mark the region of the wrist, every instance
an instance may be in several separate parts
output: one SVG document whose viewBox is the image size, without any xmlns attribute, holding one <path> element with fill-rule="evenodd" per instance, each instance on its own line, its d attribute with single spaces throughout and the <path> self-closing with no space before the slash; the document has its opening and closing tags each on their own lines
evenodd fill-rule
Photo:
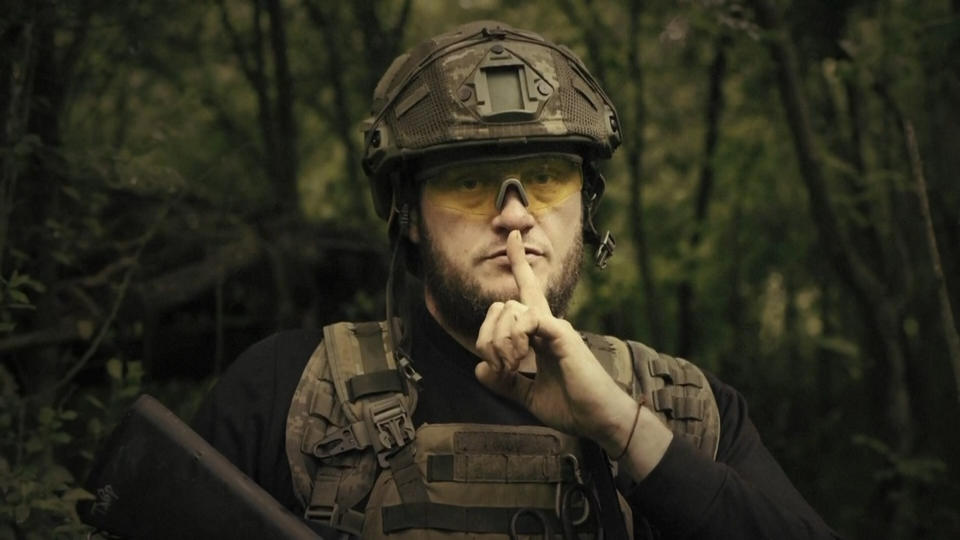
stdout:
<svg viewBox="0 0 960 540">
<path fill-rule="evenodd" d="M 608 456 L 614 457 L 622 455 L 625 448 L 629 446 L 631 439 L 637 436 L 636 432 L 638 420 L 639 406 L 635 400 L 624 392 L 618 392 L 616 402 L 606 407 L 610 413 L 610 417 L 604 429 L 596 436 L 591 438 L 605 451 Z"/>
<path fill-rule="evenodd" d="M 636 481 L 641 481 L 659 464 L 666 452 L 673 438 L 672 432 L 650 408 L 640 406 L 635 432 L 617 460 L 621 467 L 621 470 Z"/>
</svg>

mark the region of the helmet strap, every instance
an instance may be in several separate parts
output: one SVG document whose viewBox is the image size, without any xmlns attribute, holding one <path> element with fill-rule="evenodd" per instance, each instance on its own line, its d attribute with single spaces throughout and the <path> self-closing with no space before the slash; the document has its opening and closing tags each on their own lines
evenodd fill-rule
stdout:
<svg viewBox="0 0 960 540">
<path fill-rule="evenodd" d="M 605 179 L 597 166 L 592 160 L 584 163 L 585 180 L 583 192 L 583 209 L 585 213 L 583 224 L 584 241 L 596 247 L 594 255 L 596 266 L 601 269 L 606 268 L 608 259 L 612 256 L 616 246 L 615 238 L 608 229 L 601 235 L 594 224 L 593 219 L 605 187 Z"/>
<path fill-rule="evenodd" d="M 411 212 L 411 203 L 407 193 L 400 191 L 402 182 L 397 174 L 394 178 L 394 199 L 388 226 L 390 233 L 392 251 L 385 293 L 385 308 L 388 333 L 396 365 L 409 382 L 419 387 L 422 377 L 413 367 L 408 352 L 410 344 L 409 333 L 405 333 L 403 327 L 403 317 L 397 304 L 398 290 L 402 295 L 406 289 L 406 264 Z"/>
</svg>

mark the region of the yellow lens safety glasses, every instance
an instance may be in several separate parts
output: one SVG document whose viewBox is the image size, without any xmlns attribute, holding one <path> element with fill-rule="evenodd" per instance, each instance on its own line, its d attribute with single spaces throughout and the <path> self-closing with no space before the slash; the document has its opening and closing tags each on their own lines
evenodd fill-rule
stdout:
<svg viewBox="0 0 960 540">
<path fill-rule="evenodd" d="M 464 161 L 426 169 L 416 177 L 424 184 L 423 198 L 425 202 L 466 214 L 484 217 L 490 217 L 501 211 L 510 187 L 514 187 L 529 212 L 536 215 L 558 205 L 572 195 L 580 191 L 582 186 L 581 157 L 569 154 L 538 154 L 531 156 Z"/>
</svg>

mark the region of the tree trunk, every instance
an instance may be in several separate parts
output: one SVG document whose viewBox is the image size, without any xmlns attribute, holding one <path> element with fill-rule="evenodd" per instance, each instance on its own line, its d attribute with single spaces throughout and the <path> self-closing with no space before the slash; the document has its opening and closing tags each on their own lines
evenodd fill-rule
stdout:
<svg viewBox="0 0 960 540">
<path fill-rule="evenodd" d="M 4 45 L 10 53 L 3 56 L 4 63 L 0 67 L 0 72 L 3 78 L 0 82 L 0 103 L 5 103 L 3 130 L 0 134 L 0 145 L 9 149 L 23 143 L 29 118 L 36 52 L 34 42 L 35 24 L 33 20 L 22 20 L 16 27 L 7 30 L 7 41 Z M 16 195 L 21 156 L 15 150 L 3 153 L 2 168 L 0 180 L 0 276 L 6 276 L 3 264 L 8 241 L 10 220 Z"/>
<path fill-rule="evenodd" d="M 644 149 L 643 132 L 645 121 L 645 109 L 643 95 L 643 73 L 640 64 L 640 18 L 642 10 L 642 0 L 632 0 L 629 9 L 629 26 L 628 71 L 632 92 L 627 110 L 629 123 L 624 130 L 627 138 L 624 144 L 630 173 L 630 232 L 640 273 L 642 286 L 644 293 L 646 317 L 649 327 L 650 335 L 649 342 L 655 348 L 661 348 L 664 344 L 665 337 L 660 314 L 663 310 L 657 297 L 655 282 L 649 260 L 649 248 L 646 236 L 643 202 L 643 155 Z"/>
<path fill-rule="evenodd" d="M 57 240 L 46 224 L 48 219 L 57 217 L 60 203 L 60 190 L 65 182 L 66 165 L 60 153 L 61 147 L 60 120 L 63 109 L 67 82 L 57 55 L 57 46 L 55 41 L 56 19 L 53 6 L 44 3 L 36 7 L 35 63 L 34 82 L 27 132 L 38 136 L 42 151 L 32 155 L 24 175 L 24 180 L 18 191 L 18 198 L 26 202 L 20 216 L 14 220 L 14 226 L 28 232 L 19 239 L 35 263 L 31 271 L 35 279 L 47 285 L 55 283 L 59 276 L 59 264 L 50 254 L 57 250 Z M 22 364 L 26 389 L 36 390 L 46 385 L 57 370 L 60 355 L 55 347 L 40 348 L 34 360 Z M 61 313 L 61 308 L 57 296 L 49 293 L 39 296 L 31 323 L 32 328 L 49 328 L 56 325 Z"/>
<path fill-rule="evenodd" d="M 707 219 L 710 199 L 713 191 L 714 177 L 714 161 L 719 131 L 719 123 L 724 107 L 723 88 L 726 66 L 726 49 L 730 42 L 728 34 L 722 34 L 717 41 L 715 55 L 709 71 L 708 95 L 705 110 L 705 121 L 706 125 L 703 162 L 697 191 L 694 228 L 689 241 L 691 255 L 696 262 L 696 254 Z M 697 265 L 693 262 L 687 268 L 685 279 L 680 283 L 678 293 L 678 332 L 676 354 L 683 357 L 691 357 L 697 337 L 697 324 L 694 312 L 694 298 L 692 280 Z"/>
<path fill-rule="evenodd" d="M 892 446 L 900 457 L 910 457 L 913 451 L 913 432 L 910 397 L 906 379 L 906 345 L 902 330 L 902 296 L 888 287 L 873 269 L 883 265 L 868 262 L 850 241 L 831 205 L 821 162 L 808 115 L 808 111 L 797 69 L 797 64 L 793 46 L 779 20 L 771 0 L 752 0 L 759 24 L 769 35 L 767 44 L 775 64 L 781 99 L 790 126 L 800 170 L 810 201 L 810 209 L 817 228 L 821 249 L 825 250 L 833 267 L 856 298 L 875 338 L 881 340 L 883 356 L 879 359 L 889 377 L 886 382 L 887 400 L 885 407 L 886 422 L 893 439 Z M 889 513 L 891 530 L 898 539 L 908 531 L 910 493 L 903 493 L 897 499 L 896 508 Z"/>
<path fill-rule="evenodd" d="M 273 128 L 275 137 L 274 177 L 279 195 L 281 211 L 285 214 L 294 216 L 299 215 L 299 197 L 297 181 L 298 167 L 297 130 L 293 112 L 294 91 L 287 53 L 287 43 L 283 10 L 279 0 L 265 0 L 269 18 L 270 38 L 274 71 L 274 116 L 276 124 Z"/>
<path fill-rule="evenodd" d="M 958 334 L 953 313 L 933 224 L 927 192 L 927 188 L 917 142 L 912 123 L 904 119 L 903 126 L 909 156 L 917 194 L 920 201 L 920 206 L 932 269 L 937 289 L 941 320 L 955 381 L 954 389 L 958 402 L 960 402 L 960 338 Z"/>
</svg>

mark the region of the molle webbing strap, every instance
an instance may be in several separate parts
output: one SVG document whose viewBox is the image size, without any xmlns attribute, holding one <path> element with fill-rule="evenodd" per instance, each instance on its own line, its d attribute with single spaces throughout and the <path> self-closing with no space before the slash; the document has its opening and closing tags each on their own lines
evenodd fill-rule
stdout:
<svg viewBox="0 0 960 540">
<path fill-rule="evenodd" d="M 691 364 L 680 364 L 675 361 L 676 359 L 660 353 L 657 358 L 650 358 L 648 362 L 649 372 L 653 376 L 662 378 L 673 384 L 683 386 L 692 386 L 700 388 L 704 385 L 705 381 L 698 369 Z"/>
<path fill-rule="evenodd" d="M 381 511 L 383 526 L 383 532 L 387 534 L 408 529 L 435 529 L 476 534 L 509 534 L 511 521 L 518 512 L 534 510 L 546 521 L 552 531 L 561 531 L 561 525 L 553 508 L 483 507 L 461 506 L 428 502 L 383 507 Z M 540 535 L 544 534 L 543 523 L 531 515 L 521 515 L 516 524 L 516 533 L 527 535 Z"/>
<path fill-rule="evenodd" d="M 453 439 L 454 452 L 469 454 L 499 454 L 532 455 L 555 454 L 560 446 L 558 438 L 553 433 L 532 433 L 502 430 L 496 431 L 491 430 L 483 431 L 464 430 L 456 433 Z"/>
<path fill-rule="evenodd" d="M 664 412 L 673 419 L 682 420 L 694 420 L 703 421 L 706 407 L 705 401 L 701 398 L 675 395 L 675 392 L 668 387 L 653 392 L 652 406 L 654 410 Z"/>
<path fill-rule="evenodd" d="M 582 338 L 597 360 L 622 388 L 636 397 L 644 395 L 649 406 L 679 438 L 684 439 L 714 459 L 719 441 L 719 412 L 710 386 L 702 372 L 694 365 L 684 360 L 659 353 L 641 343 L 630 341 L 625 342 L 615 337 L 582 332 Z"/>
<path fill-rule="evenodd" d="M 427 456 L 427 478 L 428 482 L 501 483 L 543 483 L 576 482 L 577 478 L 574 463 L 568 456 L 546 455 L 473 454 L 435 454 Z"/>
<path fill-rule="evenodd" d="M 386 392 L 392 392 L 396 393 L 405 391 L 404 381 L 399 371 L 394 369 L 386 369 L 354 376 L 346 381 L 346 387 L 351 402 L 368 395 Z"/>
<path fill-rule="evenodd" d="M 686 440 L 712 459 L 715 459 L 719 441 L 720 419 L 716 401 L 707 379 L 697 367 L 685 360 L 660 353 L 638 342 L 628 340 L 627 344 L 632 355 L 638 390 L 646 396 L 648 405 L 679 438 Z"/>
<path fill-rule="evenodd" d="M 314 481 L 309 504 L 305 510 L 304 517 L 309 520 L 328 523 L 335 528 L 360 536 L 365 518 L 363 513 L 352 508 L 366 496 L 367 490 L 350 489 L 350 486 L 359 486 L 356 470 L 346 469 L 334 470 L 332 474 L 328 476 L 321 473 L 314 476 Z"/>
<path fill-rule="evenodd" d="M 356 337 L 359 346 L 364 372 L 369 373 L 390 369 L 386 359 L 383 334 L 383 329 L 380 322 L 363 322 L 354 324 L 353 332 Z"/>
<path fill-rule="evenodd" d="M 390 457 L 389 462 L 396 488 L 401 500 L 406 504 L 423 503 L 429 500 L 421 472 L 413 457 L 413 443 L 405 446 Z"/>
</svg>

